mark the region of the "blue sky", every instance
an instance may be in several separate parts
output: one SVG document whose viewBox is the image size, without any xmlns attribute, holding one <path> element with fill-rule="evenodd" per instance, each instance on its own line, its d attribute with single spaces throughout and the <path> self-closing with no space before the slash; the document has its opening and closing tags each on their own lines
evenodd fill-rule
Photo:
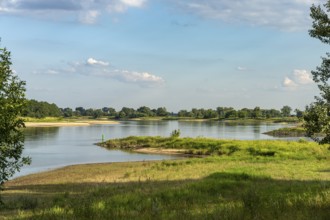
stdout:
<svg viewBox="0 0 330 220">
<path fill-rule="evenodd" d="M 60 107 L 76 107 L 81 106 L 90 108 L 113 107 L 119 110 L 124 106 L 135 108 L 146 106 L 153 108 L 164 106 L 170 111 L 194 108 L 215 108 L 219 106 L 274 108 L 279 109 L 285 105 L 302 109 L 313 100 L 318 91 L 311 78 L 310 72 L 321 62 L 321 58 L 327 51 L 325 46 L 308 36 L 308 30 L 311 26 L 309 15 L 309 9 L 312 4 L 322 4 L 326 1 L 312 0 L 231 0 L 48 0 L 1 0 L 0 5 L 0 28 L 1 46 L 7 47 L 12 53 L 13 68 L 20 78 L 27 82 L 27 98 L 56 103 Z"/>
</svg>

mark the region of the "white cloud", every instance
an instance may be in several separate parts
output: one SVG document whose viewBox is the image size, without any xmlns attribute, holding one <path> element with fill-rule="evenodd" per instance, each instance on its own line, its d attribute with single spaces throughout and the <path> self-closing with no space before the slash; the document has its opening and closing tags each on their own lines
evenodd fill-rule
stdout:
<svg viewBox="0 0 330 220">
<path fill-rule="evenodd" d="M 309 6 L 313 4 L 321 4 L 322 2 L 322 0 L 293 0 L 296 2 L 300 4 L 305 4 Z"/>
<path fill-rule="evenodd" d="M 282 84 L 284 88 L 293 89 L 297 88 L 298 85 L 292 80 L 290 78 L 286 77 L 284 78 L 286 79 L 284 79 Z"/>
<path fill-rule="evenodd" d="M 109 62 L 100 61 L 93 58 L 89 58 L 87 61 L 87 64 L 92 65 L 109 66 Z"/>
<path fill-rule="evenodd" d="M 122 13 L 126 11 L 129 7 L 139 8 L 143 6 L 147 0 L 120 0 L 118 1 L 114 1 L 112 4 L 108 4 L 107 9 L 109 12 Z"/>
<path fill-rule="evenodd" d="M 312 84 L 313 82 L 310 72 L 306 70 L 303 70 L 295 69 L 290 77 L 286 76 L 283 81 L 282 84 L 283 88 L 292 89 L 296 89 L 305 85 Z"/>
<path fill-rule="evenodd" d="M 218 0 L 206 0 L 202 1 L 198 0 L 171 0 L 172 3 L 175 4 L 184 11 L 206 18 L 218 20 L 228 23 L 247 24 L 253 26 L 266 26 L 288 31 L 302 30 L 307 29 L 310 25 L 309 8 L 313 3 L 316 4 L 321 2 L 318 0 L 296 0 L 292 1 L 284 0 L 278 0 L 274 1 L 270 0 L 242 0 L 238 1 Z"/>
<path fill-rule="evenodd" d="M 246 67 L 238 66 L 237 69 L 239 71 L 247 71 L 247 68 Z"/>
<path fill-rule="evenodd" d="M 35 71 L 36 74 L 45 74 L 49 75 L 60 74 L 78 74 L 93 77 L 101 77 L 109 79 L 113 79 L 125 83 L 129 83 L 138 85 L 144 87 L 151 87 L 164 84 L 165 81 L 162 77 L 146 72 L 131 71 L 119 69 L 113 69 L 108 62 L 97 60 L 93 58 L 89 58 L 86 62 L 71 62 L 67 64 L 68 65 L 58 69 L 52 69 L 40 71 Z"/>
<path fill-rule="evenodd" d="M 125 71 L 119 71 L 121 77 L 123 77 L 124 81 L 131 82 L 139 82 L 150 83 L 148 82 L 155 83 L 163 83 L 164 81 L 161 77 L 153 75 L 149 73 L 145 72 L 134 72 L 136 71 L 130 72 L 132 71 L 123 70 Z"/>
<path fill-rule="evenodd" d="M 139 7 L 143 6 L 146 1 L 147 0 L 121 0 L 122 3 L 128 6 L 135 7 Z"/>
<path fill-rule="evenodd" d="M 313 83 L 313 80 L 311 76 L 310 72 L 309 72 L 306 70 L 297 70 L 297 69 L 293 71 L 293 73 L 295 80 L 298 84 L 304 85 Z"/>
<path fill-rule="evenodd" d="M 97 19 L 100 14 L 100 12 L 96 10 L 91 10 L 84 12 L 81 14 L 79 19 L 82 23 L 87 24 L 92 24 L 96 23 Z"/>
<path fill-rule="evenodd" d="M 50 69 L 46 71 L 46 74 L 51 75 L 55 75 L 59 74 L 59 72 L 55 70 L 51 69 Z"/>
</svg>

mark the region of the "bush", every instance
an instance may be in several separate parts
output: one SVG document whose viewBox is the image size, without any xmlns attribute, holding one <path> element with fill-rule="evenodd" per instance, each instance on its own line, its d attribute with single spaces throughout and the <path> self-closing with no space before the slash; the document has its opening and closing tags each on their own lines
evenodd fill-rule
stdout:
<svg viewBox="0 0 330 220">
<path fill-rule="evenodd" d="M 171 132 L 171 138 L 176 138 L 180 137 L 181 131 L 180 133 L 180 129 L 178 129 Z"/>
</svg>

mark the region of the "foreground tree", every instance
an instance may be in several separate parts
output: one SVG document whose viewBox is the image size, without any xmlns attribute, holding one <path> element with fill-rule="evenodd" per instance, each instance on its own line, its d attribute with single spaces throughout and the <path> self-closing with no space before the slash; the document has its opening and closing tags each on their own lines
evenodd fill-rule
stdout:
<svg viewBox="0 0 330 220">
<path fill-rule="evenodd" d="M 5 181 L 6 181 L 25 164 L 30 164 L 30 159 L 22 156 L 24 137 L 22 129 L 25 125 L 23 120 L 19 118 L 23 111 L 26 102 L 25 97 L 25 82 L 20 80 L 13 72 L 10 67 L 11 63 L 10 52 L 5 49 L 0 49 L 0 191 Z"/>
<path fill-rule="evenodd" d="M 328 82 L 330 77 L 330 53 L 326 53 L 326 57 L 322 57 L 322 61 L 321 66 L 317 67 L 315 71 L 312 71 L 313 79 L 317 84 L 320 91 L 320 97 L 316 97 L 316 101 L 307 107 L 304 116 L 304 126 L 307 131 L 307 136 L 311 137 L 316 141 L 322 144 L 330 143 L 330 86 Z M 310 36 L 319 39 L 323 43 L 330 44 L 330 21 L 329 17 L 330 7 L 330 0 L 328 0 L 326 4 L 323 5 L 324 7 L 312 5 L 310 15 L 313 20 L 313 24 L 312 28 L 309 32 Z M 320 133 L 325 134 L 320 136 Z"/>
</svg>

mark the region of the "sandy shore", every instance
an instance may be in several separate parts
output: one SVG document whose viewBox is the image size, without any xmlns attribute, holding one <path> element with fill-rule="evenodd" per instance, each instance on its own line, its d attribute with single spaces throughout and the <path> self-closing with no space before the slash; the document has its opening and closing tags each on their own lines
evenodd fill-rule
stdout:
<svg viewBox="0 0 330 220">
<path fill-rule="evenodd" d="M 145 148 L 135 149 L 131 151 L 138 153 L 153 154 L 160 154 L 169 155 L 185 157 L 199 157 L 199 156 L 187 154 L 185 149 L 171 149 L 159 148 L 155 148 L 147 147 L 149 148 Z"/>
<path fill-rule="evenodd" d="M 113 121 L 98 121 L 94 120 L 96 121 L 86 121 L 68 122 L 26 122 L 25 125 L 27 127 L 62 127 L 79 126 L 87 126 L 99 124 L 119 124 L 119 122 Z"/>
</svg>

